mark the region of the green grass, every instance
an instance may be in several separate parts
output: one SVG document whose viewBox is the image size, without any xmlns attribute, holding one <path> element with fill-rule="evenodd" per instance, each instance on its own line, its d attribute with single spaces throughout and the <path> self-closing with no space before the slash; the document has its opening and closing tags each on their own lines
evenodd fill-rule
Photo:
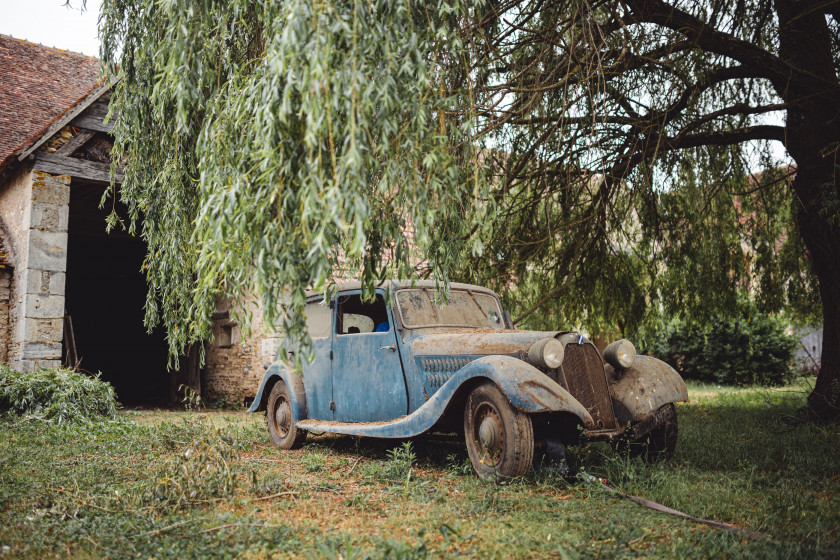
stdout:
<svg viewBox="0 0 840 560">
<path fill-rule="evenodd" d="M 0 419 L 0 557 L 5 558 L 461 558 L 722 558 L 817 558 L 840 555 L 840 426 L 803 423 L 796 414 L 808 391 L 807 385 L 773 389 L 734 389 L 695 384 L 689 386 L 692 402 L 678 407 L 680 438 L 674 460 L 656 466 L 614 457 L 606 444 L 570 448 L 575 462 L 622 491 L 657 501 L 695 516 L 717 520 L 767 535 L 771 541 L 755 541 L 653 511 L 590 486 L 565 480 L 550 470 L 537 471 L 506 485 L 482 483 L 472 474 L 463 444 L 452 438 L 415 440 L 410 444 L 327 435 L 311 436 L 303 449 L 286 453 L 270 446 L 261 416 L 234 412 L 191 412 L 125 411 L 115 420 L 82 425 L 60 425 L 8 416 Z"/>
</svg>

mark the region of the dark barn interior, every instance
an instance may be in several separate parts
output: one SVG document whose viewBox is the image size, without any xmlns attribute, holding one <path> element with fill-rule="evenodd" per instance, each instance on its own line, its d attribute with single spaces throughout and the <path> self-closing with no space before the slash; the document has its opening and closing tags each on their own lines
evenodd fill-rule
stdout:
<svg viewBox="0 0 840 560">
<path fill-rule="evenodd" d="M 145 243 L 140 239 L 132 237 L 118 226 L 109 233 L 105 232 L 105 218 L 113 205 L 110 198 L 103 209 L 98 208 L 105 185 L 74 180 L 70 189 L 68 250 L 66 282 L 66 304 L 65 332 L 72 324 L 72 340 L 65 334 L 65 357 L 72 357 L 72 350 L 67 346 L 74 346 L 80 369 L 91 372 L 102 372 L 102 378 L 114 385 L 119 401 L 127 406 L 167 404 L 171 401 L 171 374 L 166 371 L 167 345 L 161 328 L 148 335 L 143 323 L 147 287 L 141 269 L 145 253 Z M 126 216 L 122 208 L 120 214 Z"/>
</svg>

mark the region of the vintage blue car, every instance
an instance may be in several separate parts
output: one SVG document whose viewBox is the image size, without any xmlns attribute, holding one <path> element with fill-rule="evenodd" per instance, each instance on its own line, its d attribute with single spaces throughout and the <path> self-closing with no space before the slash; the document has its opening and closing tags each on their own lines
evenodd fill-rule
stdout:
<svg viewBox="0 0 840 560">
<path fill-rule="evenodd" d="M 574 331 L 516 331 L 495 293 L 483 287 L 453 283 L 446 303 L 431 282 L 402 283 L 388 280 L 379 286 L 374 301 L 363 301 L 359 283 L 341 284 L 336 295 L 326 302 L 322 293 L 309 295 L 304 315 L 315 359 L 303 361 L 302 372 L 291 366 L 295 345 L 286 345 L 287 356 L 280 356 L 266 371 L 250 411 L 264 411 L 271 442 L 287 450 L 301 446 L 309 430 L 381 438 L 408 438 L 429 432 L 464 433 L 467 450 L 475 470 L 481 477 L 499 479 L 520 476 L 531 468 L 536 451 L 557 450 L 574 441 L 604 439 L 623 442 L 647 455 L 671 455 L 677 442 L 677 425 L 674 403 L 687 400 L 686 384 L 669 365 L 648 356 L 637 356 L 633 344 L 623 339 L 610 344 L 602 355 L 586 337 Z"/>
</svg>

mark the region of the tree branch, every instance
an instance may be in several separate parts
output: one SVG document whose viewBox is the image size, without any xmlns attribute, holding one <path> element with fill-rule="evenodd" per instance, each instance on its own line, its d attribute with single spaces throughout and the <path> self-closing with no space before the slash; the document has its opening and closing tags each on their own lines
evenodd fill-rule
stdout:
<svg viewBox="0 0 840 560">
<path fill-rule="evenodd" d="M 743 116 L 767 113 L 787 109 L 787 103 L 771 104 L 757 107 L 753 107 L 743 103 L 736 104 L 713 112 L 701 117 L 695 121 L 686 125 L 682 130 L 686 133 L 723 116 L 743 115 Z"/>
<path fill-rule="evenodd" d="M 628 17 L 638 23 L 652 23 L 665 27 L 682 34 L 691 40 L 701 49 L 736 60 L 742 64 L 757 69 L 763 77 L 771 80 L 778 91 L 784 91 L 787 87 L 788 82 L 794 80 L 802 87 L 809 88 L 817 92 L 834 89 L 834 85 L 819 77 L 804 71 L 786 62 L 777 56 L 753 44 L 713 28 L 698 18 L 660 0 L 628 0 L 627 5 L 632 9 Z"/>
<path fill-rule="evenodd" d="M 773 125 L 759 125 L 726 131 L 716 131 L 704 133 L 680 135 L 666 140 L 662 143 L 670 149 L 678 149 L 714 145 L 719 146 L 736 144 L 753 140 L 776 140 L 784 144 L 786 143 L 785 127 Z"/>
</svg>

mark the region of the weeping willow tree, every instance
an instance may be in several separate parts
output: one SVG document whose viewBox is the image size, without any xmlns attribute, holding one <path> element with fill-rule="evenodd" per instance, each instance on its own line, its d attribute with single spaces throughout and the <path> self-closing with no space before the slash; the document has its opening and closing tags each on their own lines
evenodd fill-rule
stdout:
<svg viewBox="0 0 840 560">
<path fill-rule="evenodd" d="M 104 2 L 101 21 L 102 55 L 108 70 L 118 78 L 114 90 L 116 159 L 123 163 L 125 176 L 119 195 L 130 211 L 128 227 L 145 238 L 149 250 L 143 266 L 148 280 L 147 325 L 164 324 L 173 355 L 210 334 L 210 319 L 217 297 L 239 298 L 254 293 L 262 300 L 265 320 L 306 341 L 301 316 L 307 287 L 326 291 L 334 278 L 359 277 L 369 292 L 378 278 L 417 276 L 412 267 L 421 259 L 444 281 L 458 254 L 481 252 L 480 236 L 463 236 L 469 222 L 486 228 L 489 206 L 473 203 L 488 198 L 472 137 L 469 94 L 451 82 L 463 76 L 458 15 L 464 11 L 456 0 L 429 5 L 424 2 L 229 1 L 109 1 Z"/>
<path fill-rule="evenodd" d="M 116 151 L 126 166 L 120 195 L 130 210 L 130 225 L 149 242 L 147 322 L 165 324 L 174 352 L 207 335 L 215 296 L 260 295 L 269 321 L 282 320 L 287 331 L 305 338 L 299 319 L 306 285 L 325 290 L 334 276 L 359 276 L 369 291 L 376 278 L 421 274 L 445 281 L 451 278 L 487 281 L 507 295 L 517 321 L 529 325 L 584 322 L 595 330 L 632 330 L 654 310 L 698 316 L 727 313 L 738 290 L 749 284 L 765 311 L 822 309 L 825 341 L 821 374 L 808 404 L 822 416 L 840 412 L 840 228 L 836 155 L 840 142 L 840 1 L 708 1 L 522 0 L 482 1 L 186 0 L 104 0 L 101 24 L 104 64 L 120 78 L 114 91 Z M 289 293 L 286 313 L 276 304 Z"/>
<path fill-rule="evenodd" d="M 821 313 L 824 326 L 822 369 L 808 406 L 822 416 L 837 416 L 840 411 L 840 106 L 840 2 L 797 0 L 670 0 L 560 0 L 551 2 L 513 0 L 496 2 L 476 12 L 466 42 L 479 134 L 497 146 L 493 196 L 498 225 L 485 245 L 494 248 L 495 261 L 481 260 L 477 277 L 518 279 L 516 299 L 534 303 L 518 310 L 518 319 L 533 325 L 583 319 L 601 331 L 632 330 L 653 310 L 696 319 L 732 315 L 738 292 L 749 291 L 764 312 L 787 310 L 808 318 Z"/>
</svg>

